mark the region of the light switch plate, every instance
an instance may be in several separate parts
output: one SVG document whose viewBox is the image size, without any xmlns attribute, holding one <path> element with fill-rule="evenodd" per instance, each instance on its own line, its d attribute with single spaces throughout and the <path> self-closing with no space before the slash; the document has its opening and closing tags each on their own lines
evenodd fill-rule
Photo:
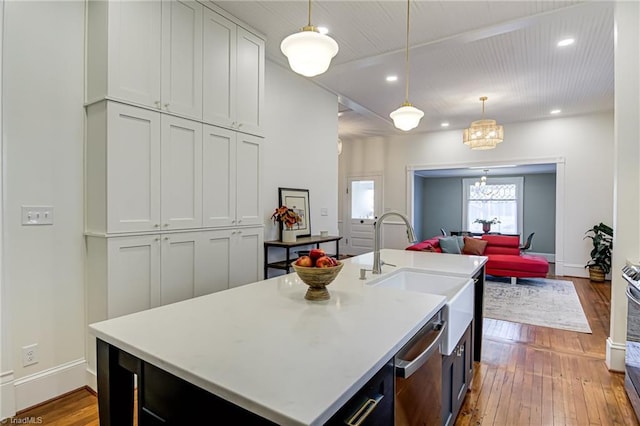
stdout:
<svg viewBox="0 0 640 426">
<path fill-rule="evenodd" d="M 22 206 L 21 209 L 22 225 L 28 226 L 35 225 L 52 225 L 53 223 L 54 215 L 53 206 Z"/>
<path fill-rule="evenodd" d="M 328 209 L 326 208 L 321 208 L 321 216 L 328 216 Z"/>
</svg>

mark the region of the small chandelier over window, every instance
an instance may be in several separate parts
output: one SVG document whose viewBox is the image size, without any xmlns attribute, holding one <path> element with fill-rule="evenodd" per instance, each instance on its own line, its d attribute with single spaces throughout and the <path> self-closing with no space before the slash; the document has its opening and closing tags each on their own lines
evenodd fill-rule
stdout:
<svg viewBox="0 0 640 426">
<path fill-rule="evenodd" d="M 463 143 L 472 149 L 477 150 L 486 150 L 495 148 L 497 144 L 503 142 L 503 125 L 497 125 L 496 120 L 484 119 L 484 106 L 485 102 L 488 98 L 485 96 L 479 98 L 482 103 L 482 116 L 481 120 L 473 121 L 470 127 L 464 130 L 463 135 Z"/>
<path fill-rule="evenodd" d="M 338 52 L 339 48 L 337 42 L 329 36 L 320 33 L 316 27 L 312 26 L 311 21 L 311 0 L 308 1 L 308 24 L 301 29 L 301 31 L 286 37 L 281 44 L 281 50 L 288 59 L 291 69 L 297 73 L 307 77 L 312 77 L 324 73 L 328 68 L 332 59 Z"/>
</svg>

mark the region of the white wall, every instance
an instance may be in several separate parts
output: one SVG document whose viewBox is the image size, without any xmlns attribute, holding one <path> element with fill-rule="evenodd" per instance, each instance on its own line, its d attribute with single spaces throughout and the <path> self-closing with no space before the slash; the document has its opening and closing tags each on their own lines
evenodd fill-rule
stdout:
<svg viewBox="0 0 640 426">
<path fill-rule="evenodd" d="M 557 228 L 564 240 L 564 257 L 559 258 L 564 264 L 565 275 L 588 276 L 583 266 L 589 258 L 590 242 L 583 239 L 585 231 L 600 221 L 613 224 L 613 116 L 611 111 L 597 114 L 509 124 L 505 126 L 505 141 L 494 150 L 474 151 L 462 144 L 462 130 L 394 136 L 387 139 L 376 138 L 344 141 L 340 162 L 344 164 L 344 177 L 372 171 L 384 170 L 384 209 L 407 211 L 406 174 L 407 167 L 438 167 L 531 161 L 538 159 L 560 158 L 564 160 L 565 185 L 564 222 Z M 390 241 L 402 242 L 397 248 L 404 248 L 404 240 L 391 238 L 384 245 L 391 248 Z M 402 227 L 394 227 L 403 232 Z"/>
<path fill-rule="evenodd" d="M 640 124 L 638 120 L 640 113 L 640 5 L 636 2 L 616 2 L 615 23 L 617 35 L 615 45 L 615 159 L 614 238 L 612 262 L 612 275 L 610 336 L 607 340 L 607 365 L 611 369 L 623 372 L 626 335 L 627 298 L 625 294 L 626 284 L 619 272 L 627 260 L 636 263 L 640 262 L 640 172 L 638 168 L 640 161 Z"/>
<path fill-rule="evenodd" d="M 337 120 L 338 101 L 336 96 L 317 86 L 312 81 L 268 60 L 266 64 L 265 93 L 265 138 L 263 161 L 263 178 L 262 187 L 265 228 L 265 241 L 279 239 L 277 228 L 270 220 L 270 216 L 278 205 L 278 187 L 309 189 L 310 194 L 311 226 L 311 234 L 318 235 L 320 230 L 328 230 L 330 235 L 337 235 L 338 230 L 337 217 L 338 196 L 336 190 L 338 185 Z M 270 255 L 271 260 L 282 260 L 282 254 L 274 250 Z M 321 208 L 327 208 L 328 216 L 321 216 Z M 331 243 L 328 247 L 332 253 L 336 244 Z M 277 275 L 277 271 L 270 270 L 270 276 Z"/>
<path fill-rule="evenodd" d="M 10 340 L 3 342 L 3 352 L 10 350 L 15 380 L 16 410 L 84 385 L 84 333 L 83 246 L 83 115 L 84 1 L 7 1 L 4 12 L 3 87 L 4 201 L 4 265 L 3 290 L 11 309 L 9 323 Z M 21 226 L 20 205 L 52 205 L 55 209 L 53 226 Z M 22 368 L 21 347 L 38 343 L 39 363 Z"/>
</svg>

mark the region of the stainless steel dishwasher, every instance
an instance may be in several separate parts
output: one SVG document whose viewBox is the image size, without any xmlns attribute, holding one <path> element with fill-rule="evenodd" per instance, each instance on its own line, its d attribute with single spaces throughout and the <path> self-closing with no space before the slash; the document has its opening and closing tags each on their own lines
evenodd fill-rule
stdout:
<svg viewBox="0 0 640 426">
<path fill-rule="evenodd" d="M 439 348 L 447 323 L 442 318 L 442 311 L 439 311 L 398 353 L 395 358 L 396 387 L 395 394 L 395 426 L 411 425 L 430 426 L 441 426 L 442 359 Z"/>
</svg>

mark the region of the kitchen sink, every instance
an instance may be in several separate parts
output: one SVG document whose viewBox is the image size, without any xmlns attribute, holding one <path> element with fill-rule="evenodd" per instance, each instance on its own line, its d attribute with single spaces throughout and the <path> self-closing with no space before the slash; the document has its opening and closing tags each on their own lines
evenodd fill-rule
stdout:
<svg viewBox="0 0 640 426">
<path fill-rule="evenodd" d="M 405 290 L 446 296 L 446 302 L 443 313 L 447 324 L 440 352 L 444 355 L 450 355 L 472 320 L 474 312 L 474 287 L 472 278 L 448 276 L 412 270 L 401 269 L 383 277 L 371 280 L 367 285 L 400 289 Z"/>
</svg>

